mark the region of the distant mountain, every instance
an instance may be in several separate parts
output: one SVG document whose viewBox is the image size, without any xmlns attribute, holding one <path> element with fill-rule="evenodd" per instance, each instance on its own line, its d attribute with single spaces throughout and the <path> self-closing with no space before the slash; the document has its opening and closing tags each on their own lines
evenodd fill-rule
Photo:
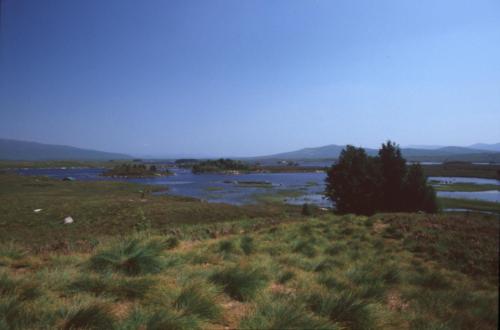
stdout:
<svg viewBox="0 0 500 330">
<path fill-rule="evenodd" d="M 409 160 L 414 161 L 434 161 L 438 162 L 447 161 L 459 161 L 482 162 L 500 162 L 500 152 L 494 152 L 465 147 L 447 146 L 449 147 L 439 147 L 435 149 L 401 148 L 403 156 Z M 292 159 L 296 160 L 303 159 L 329 159 L 338 158 L 342 149 L 346 146 L 333 144 L 314 148 L 306 148 L 294 151 L 265 156 L 259 157 L 255 157 L 255 159 Z M 378 149 L 364 148 L 368 155 L 377 155 Z"/>
<path fill-rule="evenodd" d="M 429 149 L 429 150 L 442 148 L 445 146 L 439 145 L 407 145 L 409 146 L 404 146 L 403 148 L 420 149 Z"/>
<path fill-rule="evenodd" d="M 294 151 L 276 154 L 260 157 L 255 158 L 264 159 L 268 158 L 271 159 L 312 159 L 333 158 L 337 158 L 340 153 L 345 146 L 341 145 L 335 145 L 333 144 L 320 147 L 310 148 L 306 148 Z"/>
<path fill-rule="evenodd" d="M 500 143 L 490 144 L 481 143 L 477 143 L 470 146 L 468 147 L 470 148 L 482 150 L 487 151 L 500 152 Z"/>
<path fill-rule="evenodd" d="M 55 145 L 8 139 L 0 139 L 0 160 L 23 160 L 27 161 L 48 160 L 93 160 L 130 159 L 133 157 L 123 154 L 106 152 L 61 145 Z"/>
</svg>

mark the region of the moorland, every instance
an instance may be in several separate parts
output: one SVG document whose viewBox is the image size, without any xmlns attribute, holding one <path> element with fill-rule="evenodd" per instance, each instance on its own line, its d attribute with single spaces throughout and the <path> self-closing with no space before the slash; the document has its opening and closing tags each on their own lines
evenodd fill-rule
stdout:
<svg viewBox="0 0 500 330">
<path fill-rule="evenodd" d="M 299 207 L 271 201 L 249 206 L 237 206 L 207 203 L 189 198 L 153 194 L 156 187 L 120 182 L 63 181 L 40 177 L 2 173 L 0 177 L 0 236 L 0 324 L 3 328 L 122 329 L 209 329 L 237 328 L 256 329 L 310 328 L 325 329 L 430 329 L 496 329 L 498 325 L 498 218 L 493 215 L 472 213 L 440 214 L 394 213 L 375 214 L 371 216 L 339 215 L 313 207 L 306 213 Z M 74 223 L 64 224 L 63 217 L 73 216 Z"/>
</svg>

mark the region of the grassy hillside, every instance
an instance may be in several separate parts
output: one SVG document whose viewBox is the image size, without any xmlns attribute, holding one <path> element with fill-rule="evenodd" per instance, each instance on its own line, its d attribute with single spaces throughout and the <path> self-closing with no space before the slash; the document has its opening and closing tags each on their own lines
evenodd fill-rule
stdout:
<svg viewBox="0 0 500 330">
<path fill-rule="evenodd" d="M 125 237 L 110 238 L 83 248 L 34 254 L 14 245 L 4 245 L 0 250 L 0 291 L 0 323 L 13 328 L 52 328 L 191 329 L 222 329 L 227 327 L 253 329 L 313 328 L 320 329 L 398 329 L 407 328 L 472 329 L 496 329 L 498 305 L 498 220 L 485 218 L 464 219 L 460 217 L 401 215 L 378 215 L 372 218 L 326 215 L 319 218 L 298 219 L 279 224 L 245 221 L 219 224 L 219 231 L 207 224 L 195 228 L 187 227 L 167 235 L 152 231 L 140 231 Z M 202 235 L 211 230 L 211 236 Z"/>
<path fill-rule="evenodd" d="M 270 204 L 243 208 L 204 203 L 191 199 L 141 194 L 145 188 L 129 184 L 105 182 L 65 182 L 0 174 L 0 215 L 0 328 L 125 329 L 219 329 L 234 328 L 257 329 L 309 328 L 324 329 L 496 329 L 498 325 L 498 269 L 499 223 L 496 217 L 477 215 L 378 214 L 368 218 L 351 215 L 339 216 L 323 212 L 303 217 L 296 208 Z M 71 214 L 76 222 L 64 225 L 61 218 Z"/>
</svg>

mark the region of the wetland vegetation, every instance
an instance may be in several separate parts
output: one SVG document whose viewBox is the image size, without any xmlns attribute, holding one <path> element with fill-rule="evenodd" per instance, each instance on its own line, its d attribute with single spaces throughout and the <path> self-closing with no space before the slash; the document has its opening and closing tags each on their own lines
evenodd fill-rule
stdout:
<svg viewBox="0 0 500 330">
<path fill-rule="evenodd" d="M 371 216 L 337 215 L 314 208 L 287 205 L 269 200 L 263 204 L 242 207 L 201 202 L 191 198 L 141 194 L 151 188 L 135 184 L 118 182 L 68 182 L 46 178 L 1 174 L 0 273 L 0 323 L 4 328 L 187 329 L 241 328 L 264 329 L 311 327 L 325 329 L 477 328 L 494 329 L 498 326 L 498 219 L 492 215 L 411 214 L 407 213 L 377 214 Z M 75 218 L 72 224 L 64 224 L 62 220 L 67 214 Z"/>
</svg>

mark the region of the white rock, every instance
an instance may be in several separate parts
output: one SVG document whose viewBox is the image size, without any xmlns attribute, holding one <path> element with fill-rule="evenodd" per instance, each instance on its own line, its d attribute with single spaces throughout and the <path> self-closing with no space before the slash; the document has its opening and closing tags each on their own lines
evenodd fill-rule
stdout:
<svg viewBox="0 0 500 330">
<path fill-rule="evenodd" d="M 37 209 L 33 210 L 34 213 L 38 213 L 42 211 L 42 209 Z"/>
<path fill-rule="evenodd" d="M 64 224 L 70 224 L 74 222 L 73 218 L 71 217 L 66 217 L 64 220 Z"/>
</svg>

